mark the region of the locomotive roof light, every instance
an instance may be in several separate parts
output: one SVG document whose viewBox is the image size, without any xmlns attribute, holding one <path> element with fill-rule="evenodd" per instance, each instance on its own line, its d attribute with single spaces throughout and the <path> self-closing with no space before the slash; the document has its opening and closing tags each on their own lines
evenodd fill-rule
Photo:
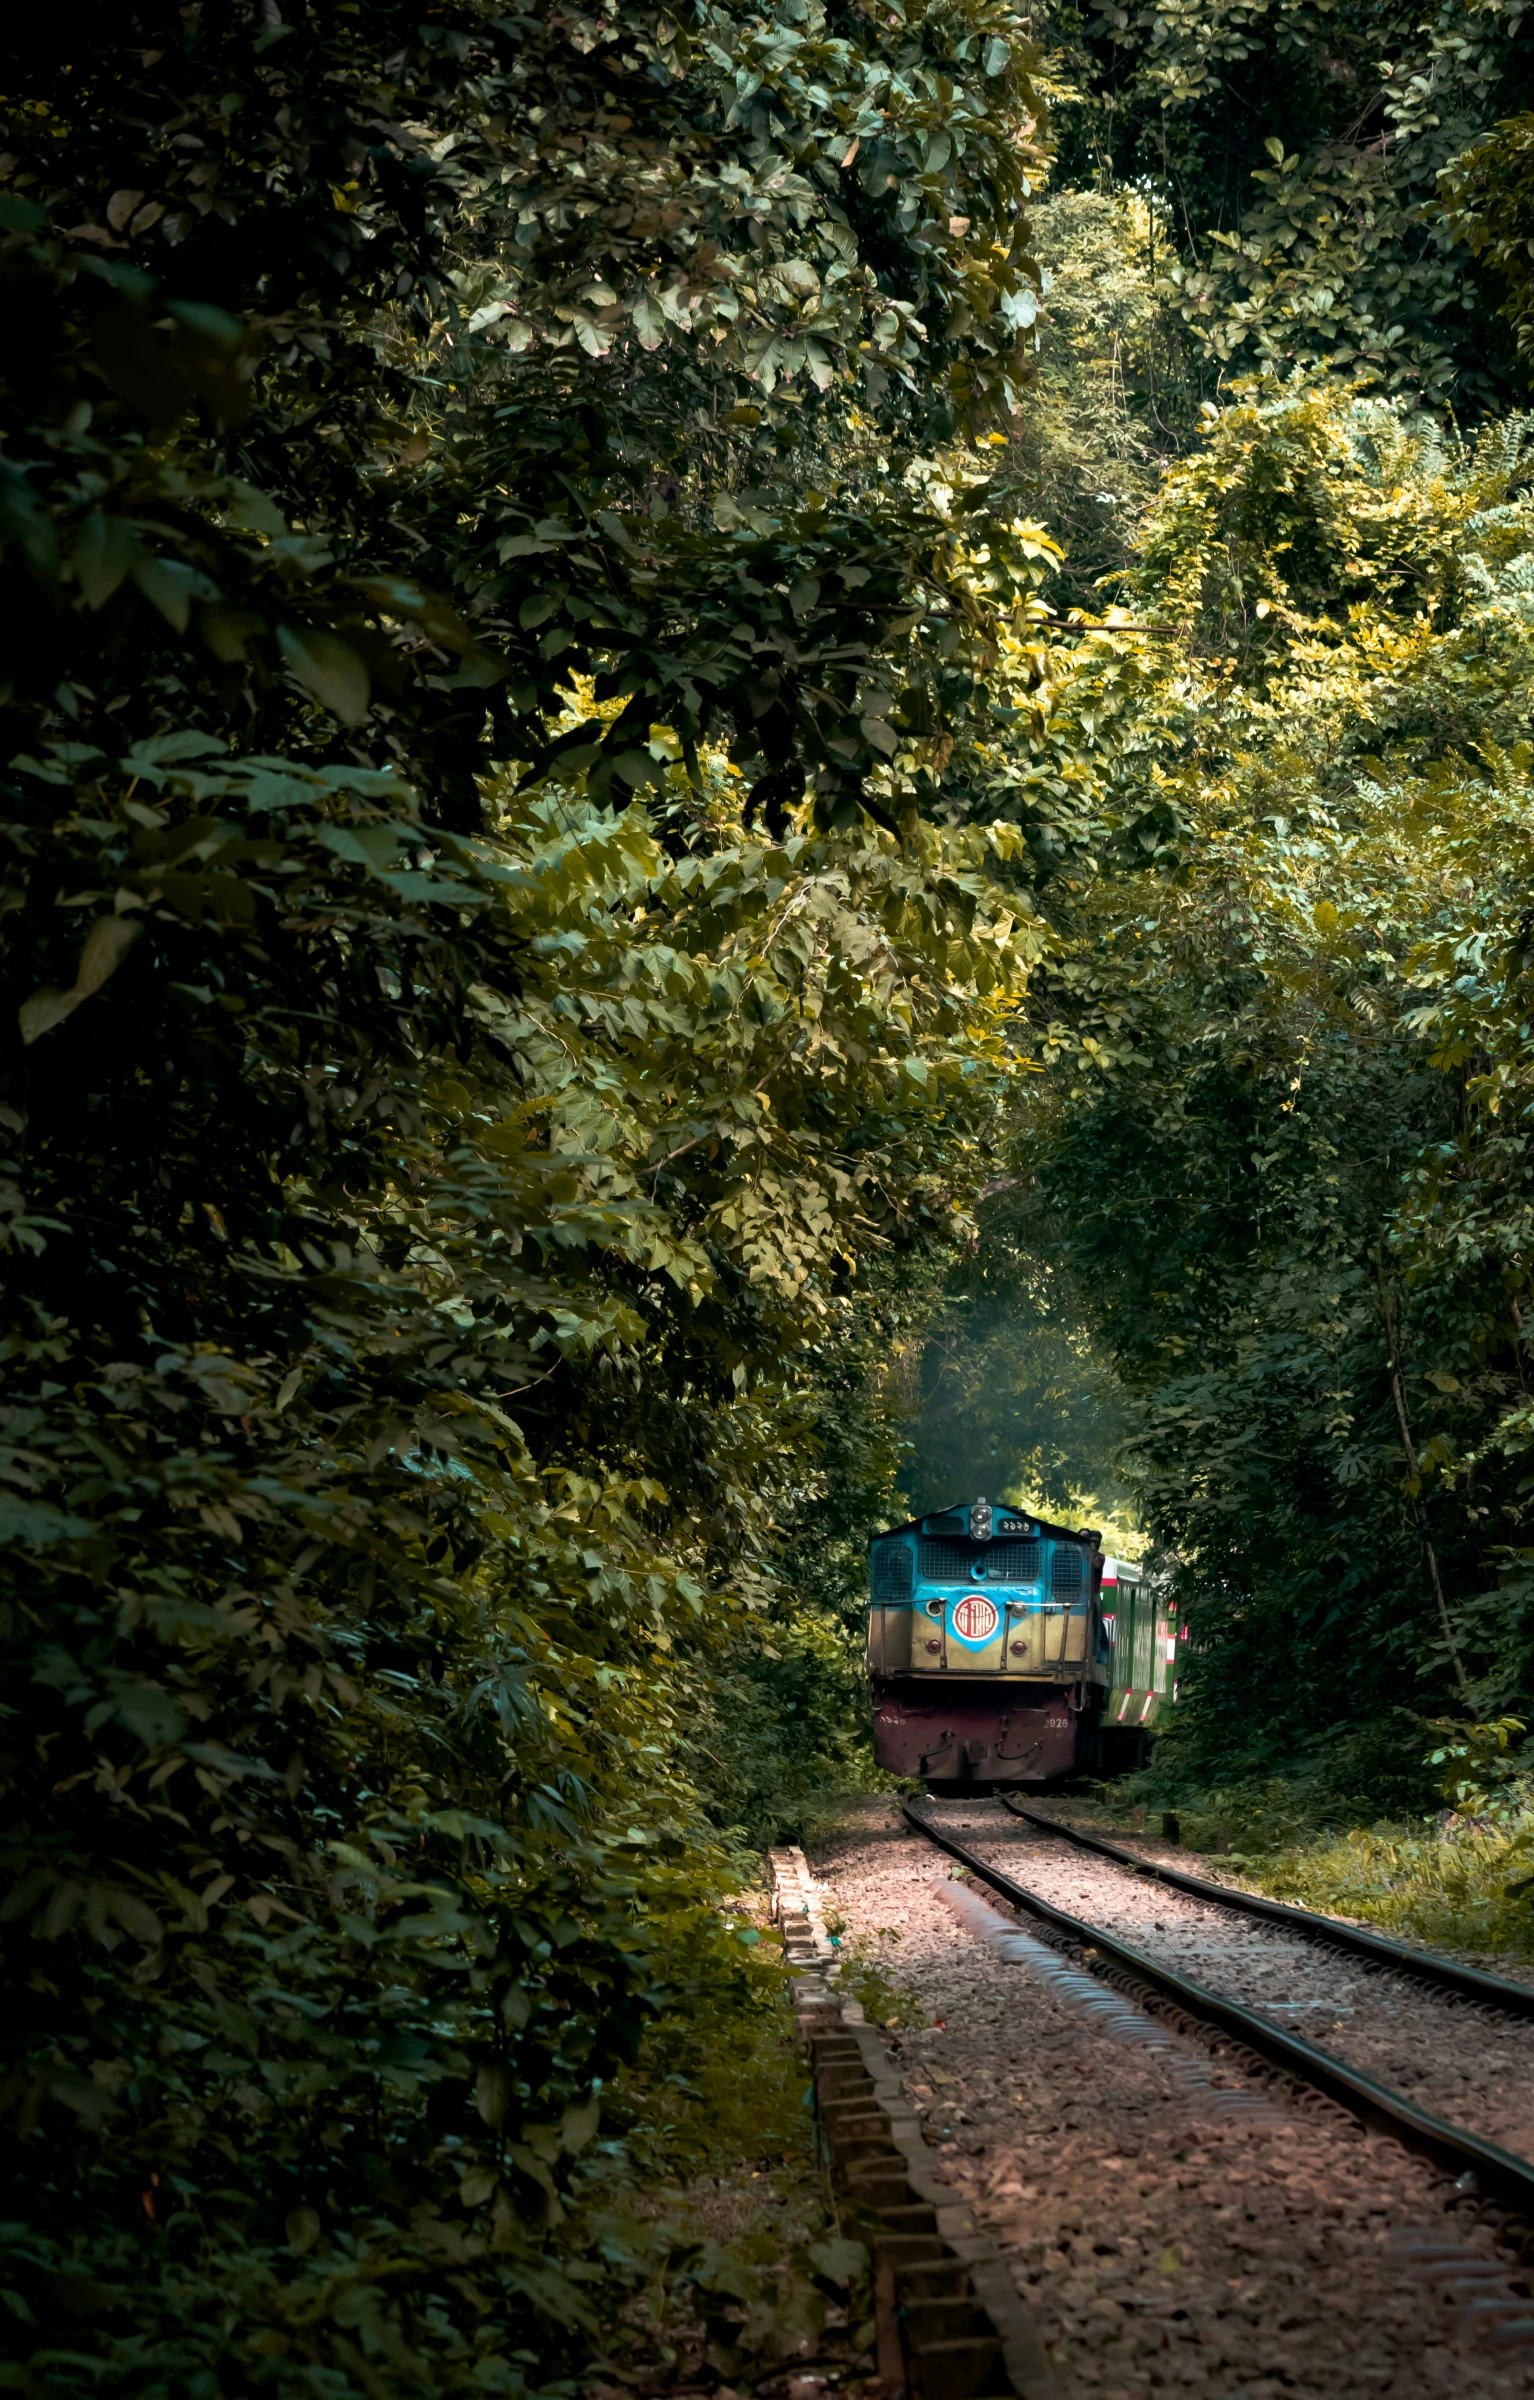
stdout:
<svg viewBox="0 0 1534 2400">
<path fill-rule="evenodd" d="M 977 1499 L 972 1505 L 969 1512 L 969 1530 L 971 1539 L 978 1542 L 987 1542 L 991 1540 L 993 1531 L 993 1511 L 990 1503 L 982 1497 Z"/>
</svg>

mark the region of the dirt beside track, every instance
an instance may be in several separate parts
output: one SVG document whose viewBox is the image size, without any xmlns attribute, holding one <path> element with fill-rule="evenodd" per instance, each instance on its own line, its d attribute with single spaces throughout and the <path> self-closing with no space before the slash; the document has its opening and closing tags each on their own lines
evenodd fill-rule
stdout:
<svg viewBox="0 0 1534 2400">
<path fill-rule="evenodd" d="M 868 1803 L 815 1863 L 850 1934 L 878 1943 L 888 1968 L 935 2022 L 888 2038 L 943 2175 L 999 2244 L 1037 2317 L 1068 2393 L 1132 2400 L 1154 2391 L 1333 2400 L 1355 2394 L 1488 2396 L 1534 2392 L 1534 2351 L 1503 2351 L 1391 2244 L 1462 2244 L 1461 2300 L 1479 2275 L 1517 2275 L 1436 2175 L 1388 2141 L 1371 2141 L 1350 2125 L 1266 2104 L 1266 2093 L 1221 2067 L 1213 2093 L 1189 2090 L 1189 2070 L 1208 2058 L 1191 2039 L 1169 2054 L 1107 2033 L 1044 1974 L 1005 1959 L 944 1903 L 949 1864 L 881 1801 Z M 1013 1821 L 995 1837 L 997 1862 L 1032 1884 L 1035 1851 L 1056 1846 Z M 1076 1853 L 1065 1854 L 1059 1904 L 1091 1917 Z M 977 1849 L 985 1810 L 939 1804 L 944 1825 L 970 1824 Z M 1463 2042 L 1466 2013 L 1448 2012 Z"/>
</svg>

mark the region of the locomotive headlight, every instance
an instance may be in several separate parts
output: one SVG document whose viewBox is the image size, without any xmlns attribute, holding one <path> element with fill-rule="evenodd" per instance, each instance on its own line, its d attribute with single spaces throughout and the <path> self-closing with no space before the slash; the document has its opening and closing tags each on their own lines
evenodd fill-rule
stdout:
<svg viewBox="0 0 1534 2400">
<path fill-rule="evenodd" d="M 993 1509 L 987 1500 L 980 1498 L 973 1503 L 969 1512 L 969 1530 L 971 1539 L 978 1542 L 987 1542 L 992 1538 L 993 1524 Z"/>
</svg>

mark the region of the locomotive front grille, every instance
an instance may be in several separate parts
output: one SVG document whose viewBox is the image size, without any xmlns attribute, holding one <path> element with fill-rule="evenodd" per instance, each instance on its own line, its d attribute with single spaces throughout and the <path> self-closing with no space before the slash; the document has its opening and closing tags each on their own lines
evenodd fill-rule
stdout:
<svg viewBox="0 0 1534 2400">
<path fill-rule="evenodd" d="M 1083 1590 L 1085 1583 L 1085 1553 L 1075 1544 L 1056 1543 L 1051 1564 L 1051 1594 L 1063 1598 L 1073 1598 Z"/>
<path fill-rule="evenodd" d="M 918 1545 L 918 1572 L 923 1581 L 960 1582 L 976 1580 L 1036 1581 L 1041 1571 L 1041 1544 L 1035 1540 L 996 1541 L 982 1546 L 923 1538 Z"/>
<path fill-rule="evenodd" d="M 986 1554 L 990 1577 L 1024 1582 L 1036 1580 L 1040 1574 L 1041 1560 L 1041 1545 L 1037 1540 L 1014 1541 L 993 1541 Z"/>
<path fill-rule="evenodd" d="M 920 1577 L 925 1581 L 958 1582 L 970 1580 L 972 1575 L 972 1552 L 968 1543 L 923 1539 L 918 1546 L 918 1569 Z"/>
<path fill-rule="evenodd" d="M 876 1601 L 899 1604 L 910 1600 L 912 1588 L 911 1561 L 909 1551 L 903 1546 L 884 1544 L 875 1549 L 873 1569 L 873 1595 Z"/>
</svg>

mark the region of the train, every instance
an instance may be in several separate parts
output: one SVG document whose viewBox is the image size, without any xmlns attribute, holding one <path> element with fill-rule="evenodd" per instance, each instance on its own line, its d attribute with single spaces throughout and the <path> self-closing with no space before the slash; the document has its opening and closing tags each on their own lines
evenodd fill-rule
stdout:
<svg viewBox="0 0 1534 2400">
<path fill-rule="evenodd" d="M 1075 1773 L 1115 1774 L 1142 1762 L 1156 1717 L 1175 1692 L 1179 1638 L 1176 1606 L 1139 1564 L 1104 1554 L 1098 1531 L 1071 1528 L 983 1498 L 954 1504 L 881 1533 L 871 1541 L 868 1657 L 875 1757 L 881 1767 L 945 1797 L 1045 1785 Z"/>
</svg>

